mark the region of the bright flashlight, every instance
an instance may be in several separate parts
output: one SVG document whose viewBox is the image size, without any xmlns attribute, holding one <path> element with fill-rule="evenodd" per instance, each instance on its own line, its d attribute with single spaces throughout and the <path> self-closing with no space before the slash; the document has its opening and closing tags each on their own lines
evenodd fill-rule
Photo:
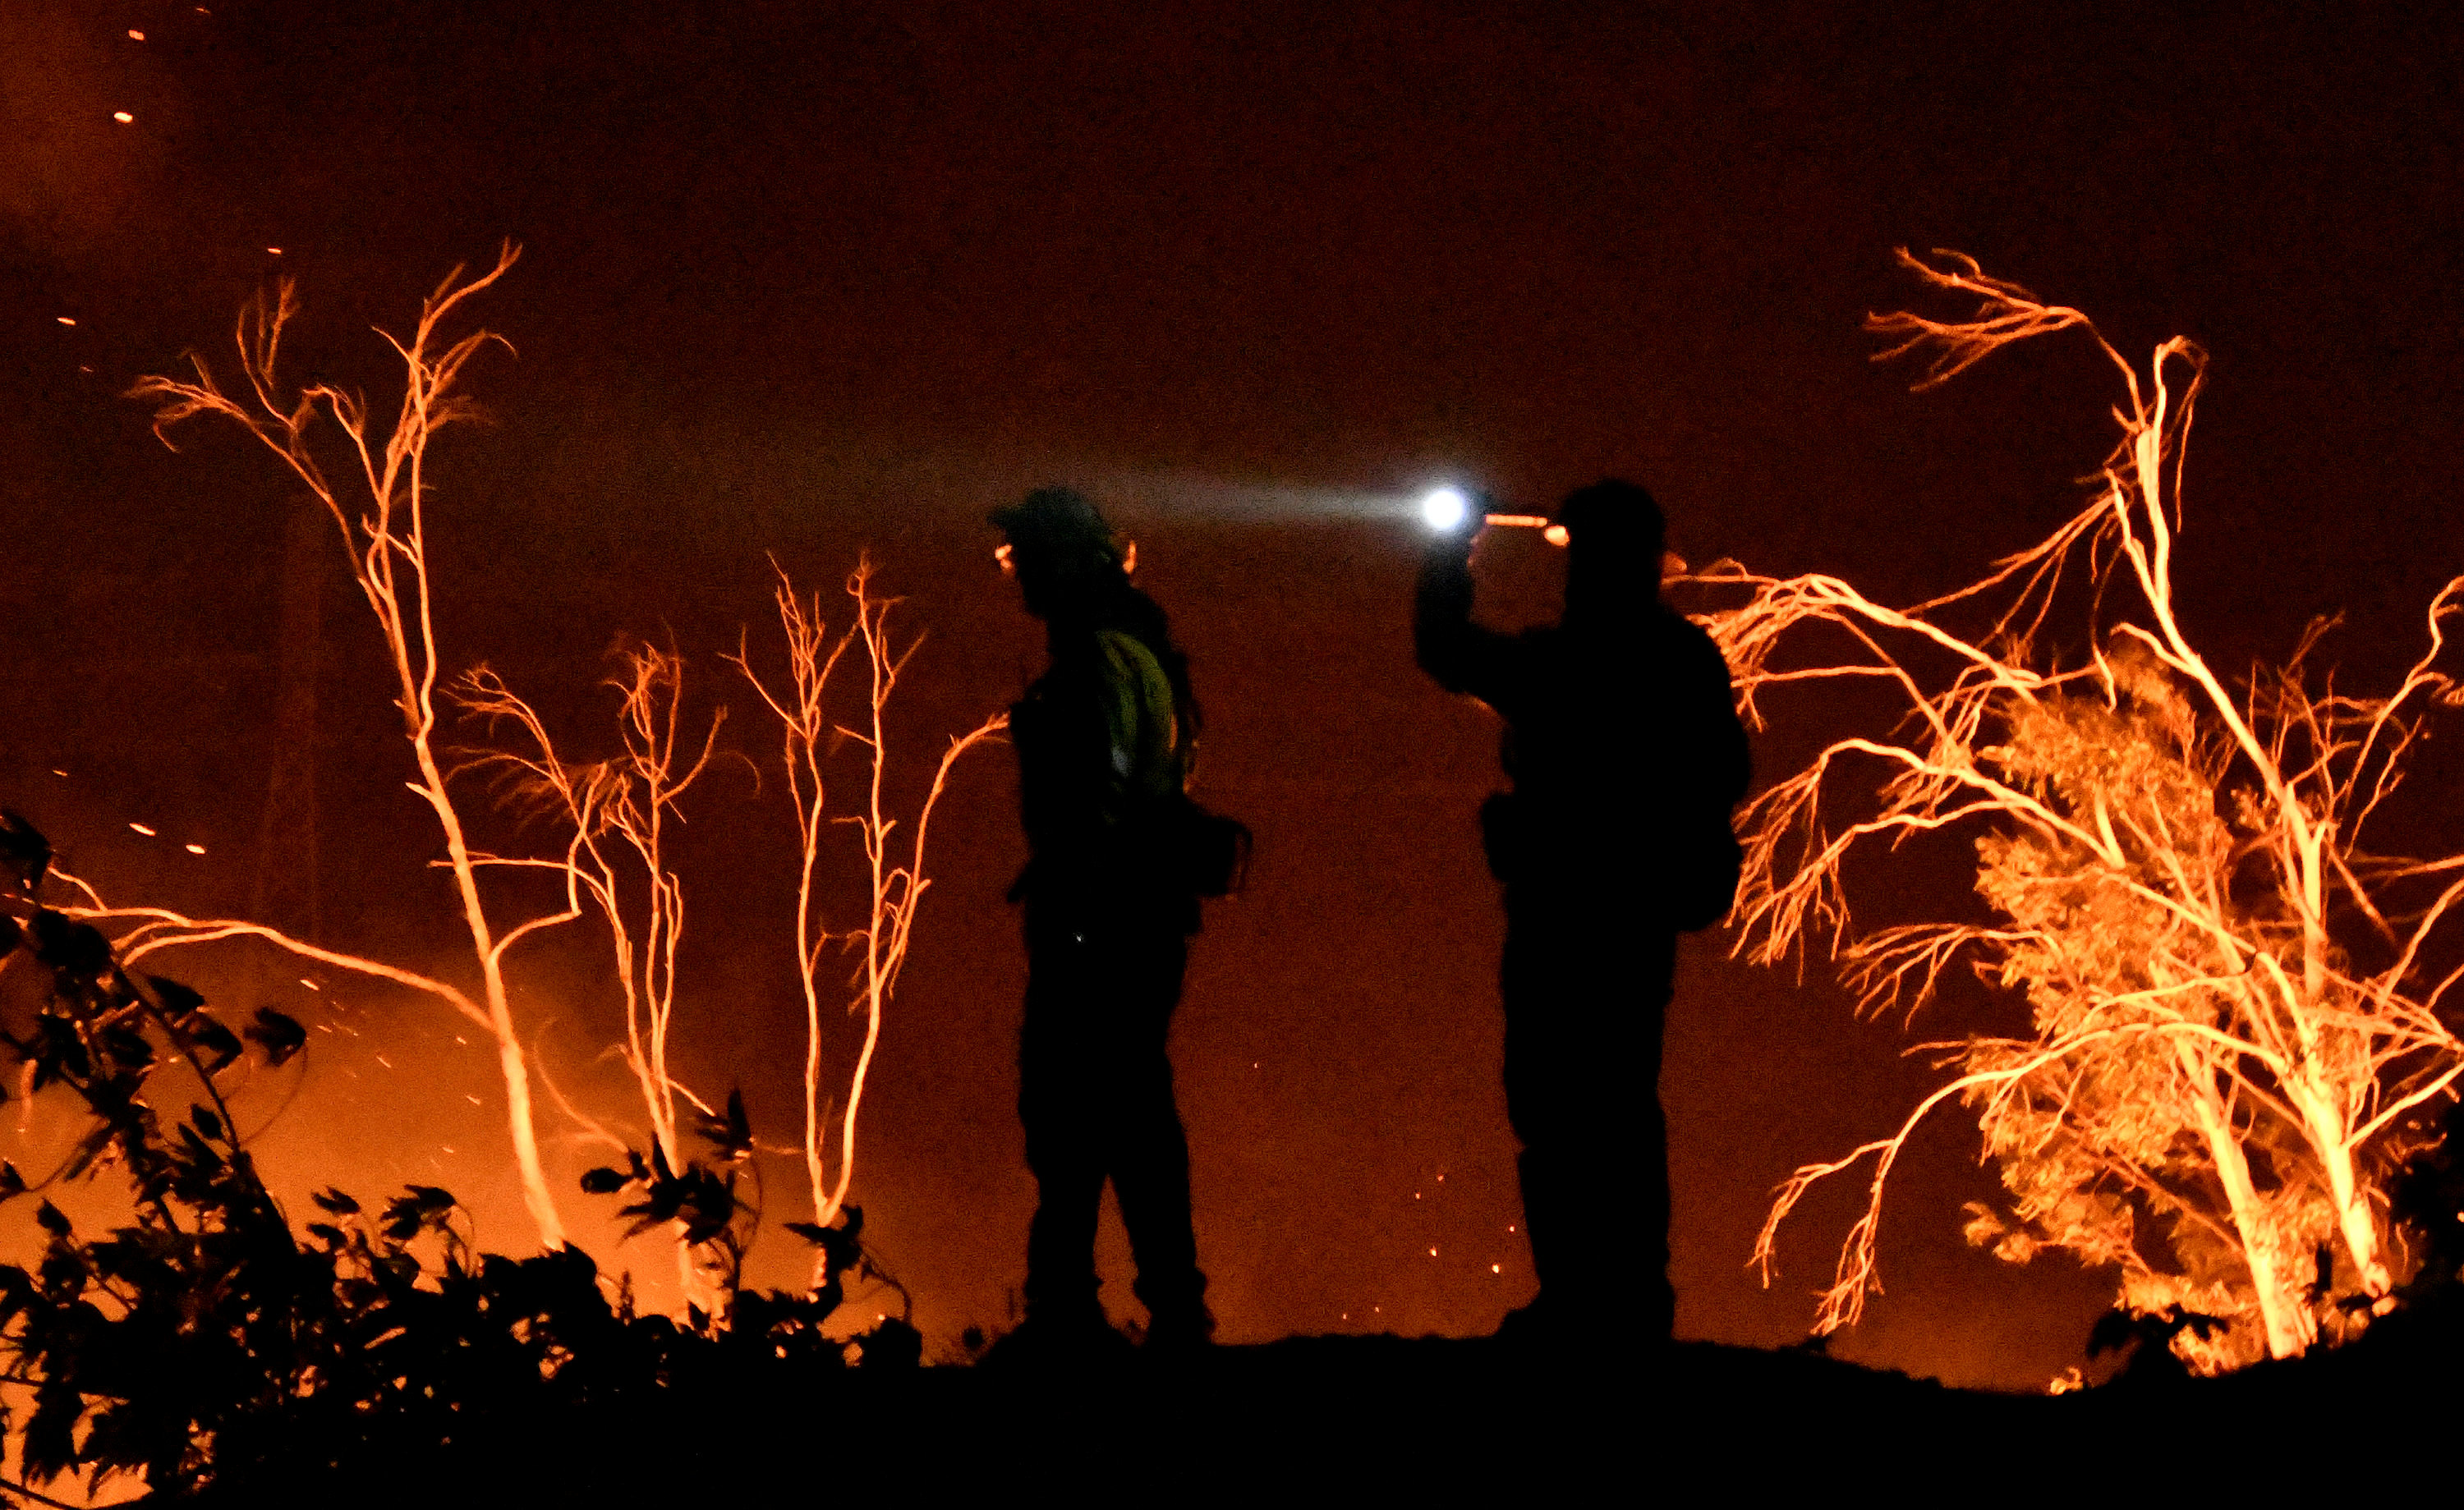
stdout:
<svg viewBox="0 0 2464 1510">
<path fill-rule="evenodd" d="M 1460 530 L 1470 516 L 1470 501 L 1463 490 L 1450 486 L 1441 486 L 1427 492 L 1420 500 L 1421 516 L 1429 528 L 1440 534 L 1453 534 Z"/>
<path fill-rule="evenodd" d="M 1442 485 L 1426 492 L 1419 500 L 1419 510 L 1425 525 L 1437 535 L 1454 535 L 1477 526 L 1539 529 L 1550 544 L 1562 547 L 1569 541 L 1565 526 L 1553 523 L 1544 515 L 1499 513 L 1473 513 L 1471 496 L 1453 485 Z"/>
</svg>

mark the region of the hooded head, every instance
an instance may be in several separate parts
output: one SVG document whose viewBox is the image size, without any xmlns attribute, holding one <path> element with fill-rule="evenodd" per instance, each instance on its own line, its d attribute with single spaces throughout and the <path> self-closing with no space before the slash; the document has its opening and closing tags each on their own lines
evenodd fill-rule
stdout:
<svg viewBox="0 0 2464 1510">
<path fill-rule="evenodd" d="M 1665 518 L 1652 495 L 1640 485 L 1610 478 L 1570 493 L 1556 515 L 1568 532 L 1566 618 L 1569 623 L 1598 622 L 1630 616 L 1659 603 L 1665 537 Z"/>
</svg>

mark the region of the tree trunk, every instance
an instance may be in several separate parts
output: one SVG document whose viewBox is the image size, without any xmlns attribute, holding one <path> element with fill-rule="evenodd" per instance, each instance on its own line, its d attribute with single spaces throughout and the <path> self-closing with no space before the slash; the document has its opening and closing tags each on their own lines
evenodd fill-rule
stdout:
<svg viewBox="0 0 2464 1510">
<path fill-rule="evenodd" d="M 2282 1358 L 2305 1351 L 2315 1333 L 2315 1322 L 2289 1284 L 2274 1249 L 2272 1225 L 2259 1201 L 2243 1150 L 2212 1091 L 2212 1073 L 2190 1051 L 2180 1053 L 2183 1069 L 2191 1082 L 2192 1095 L 2202 1132 L 2227 1193 L 2235 1228 L 2265 1327 L 2270 1357 Z"/>
</svg>

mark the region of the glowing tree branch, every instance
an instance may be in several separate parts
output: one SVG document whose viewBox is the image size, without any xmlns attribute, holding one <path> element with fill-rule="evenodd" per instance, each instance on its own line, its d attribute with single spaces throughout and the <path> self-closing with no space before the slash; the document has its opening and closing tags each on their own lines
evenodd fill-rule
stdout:
<svg viewBox="0 0 2464 1510">
<path fill-rule="evenodd" d="M 854 1171 L 858 1114 L 888 1006 L 908 954 L 918 906 L 930 884 L 923 866 L 930 820 L 959 756 L 1007 729 L 1007 715 L 996 715 L 952 742 L 942 755 L 901 855 L 891 841 L 899 824 L 884 798 L 890 763 L 884 718 L 900 672 L 920 640 L 895 647 L 887 622 L 896 601 L 872 595 L 872 567 L 866 561 L 847 580 L 854 610 L 849 626 L 833 639 L 825 629 L 818 598 L 802 600 L 782 570 L 774 596 L 788 653 L 788 679 L 775 691 L 753 668 L 741 646 L 735 661 L 781 727 L 783 761 L 800 841 L 800 871 L 794 944 L 807 1024 L 804 1093 L 804 1160 L 817 1225 L 829 1225 L 844 1206 Z M 832 1118 L 823 1097 L 822 955 L 833 940 L 861 957 L 847 1012 L 864 1015 L 864 1037 L 837 1119 L 837 1168 L 829 1170 L 825 1127 Z M 831 821 L 856 827 L 864 848 L 869 885 L 865 924 L 836 934 L 824 927 L 816 888 L 822 835 Z M 826 711 L 829 678 L 849 647 L 861 646 L 869 674 L 865 730 L 834 726 Z M 826 758 L 834 737 L 863 749 L 866 758 L 864 805 L 854 815 L 828 815 Z"/>
<path fill-rule="evenodd" d="M 472 850 L 434 743 L 440 661 L 430 587 L 425 466 L 429 446 L 442 429 L 474 413 L 457 386 L 470 361 L 501 339 L 482 330 L 447 341 L 441 331 L 464 303 L 502 278 L 519 253 L 507 242 L 492 269 L 473 278 L 458 268 L 429 296 L 408 340 L 379 331 L 405 364 L 405 388 L 390 427 L 377 427 L 361 397 L 322 383 L 287 393 L 276 372 L 281 338 L 297 308 L 291 283 L 283 281 L 270 308 L 261 296 L 242 317 L 238 332 L 240 368 L 249 391 L 239 399 L 225 393 L 203 359 L 192 359 L 193 380 L 149 376 L 131 394 L 158 401 L 154 430 L 169 445 L 169 428 L 199 414 L 233 421 L 266 447 L 310 490 L 333 519 L 388 652 L 397 703 L 417 773 L 409 787 L 430 807 L 445 840 L 448 861 L 481 980 L 480 1006 L 497 1049 L 512 1140 L 527 1206 L 544 1246 L 562 1247 L 565 1232 L 538 1154 L 527 1064 L 511 1011 L 503 972 L 505 947 L 539 925 L 534 921 L 500 935 L 480 890 L 481 861 Z M 319 458 L 317 438 L 327 425 L 340 433 L 346 461 L 336 473 Z"/>
<path fill-rule="evenodd" d="M 2436 1010 L 2464 970 L 2441 927 L 2464 900 L 2464 855 L 2410 861 L 2363 849 L 2363 827 L 2393 788 L 2431 705 L 2464 701 L 2441 663 L 2447 620 L 2464 608 L 2464 577 L 2430 604 L 2428 647 L 2385 697 L 2351 697 L 2308 674 L 2321 626 L 2236 694 L 2211 667 L 2181 625 L 2172 577 L 2184 457 L 2205 357 L 2177 338 L 2136 369 L 2077 311 L 2046 304 L 1951 252 L 1927 261 L 1900 253 L 1933 287 L 1975 301 L 1966 317 L 1877 316 L 1869 326 L 1929 359 L 1925 388 L 2028 337 L 2083 329 L 2122 377 L 2121 437 L 2080 513 L 1969 586 L 1901 611 L 1876 604 L 1835 577 L 1761 578 L 1726 562 L 1687 580 L 1732 667 L 1747 717 L 1788 689 L 1873 682 L 1899 705 L 1895 729 L 1837 739 L 1748 804 L 1738 950 L 1766 964 L 1798 956 L 1820 936 L 1869 1010 L 1922 1007 L 1954 964 L 2027 997 L 2034 1033 L 1928 1045 L 1955 1074 L 1886 1138 L 1796 1172 L 1781 1189 L 1754 1250 L 1768 1283 L 1779 1226 L 1812 1184 L 1873 1158 L 1867 1200 L 1815 1316 L 1818 1332 L 1853 1324 L 1878 1284 L 1876 1240 L 1889 1171 L 1923 1118 L 1955 1100 L 1972 1110 L 2011 1199 L 2007 1213 L 1975 1206 L 1968 1236 L 2017 1262 L 2047 1247 L 2120 1271 L 2123 1304 L 2148 1312 L 2178 1304 L 2234 1324 L 2212 1337 L 2187 1328 L 2173 1346 L 2207 1369 L 2290 1352 L 2365 1323 L 2392 1285 L 2380 1180 L 2423 1137 L 2406 1118 L 2464 1076 L 2464 1049 Z M 1851 912 L 1848 861 L 1942 832 L 1973 843 L 1988 921 L 1941 920 L 1862 930 Z M 2086 654 L 2065 664 L 2043 642 L 2057 617 Z M 2148 1218 L 2167 1226 L 2161 1249 L 2137 1230 Z"/>
<path fill-rule="evenodd" d="M 492 726 L 510 721 L 523 733 L 529 753 L 491 750 L 475 753 L 470 764 L 496 771 L 517 806 L 552 815 L 569 833 L 561 860 L 478 857 L 484 864 L 547 869 L 562 876 L 571 914 L 588 901 L 605 919 L 625 1012 L 624 1059 L 634 1076 L 654 1143 L 671 1170 L 685 1170 L 688 1160 L 677 1119 L 679 1094 L 707 1118 L 717 1112 L 672 1078 L 667 1054 L 676 1008 L 676 961 L 685 928 L 685 886 L 664 858 L 665 831 L 670 820 L 680 821 L 679 801 L 709 766 L 726 711 L 715 711 L 696 751 L 679 749 L 685 667 L 681 657 L 643 644 L 623 652 L 623 672 L 606 684 L 618 692 L 621 753 L 604 761 L 576 764 L 561 759 L 536 711 L 487 667 L 468 672 L 453 690 L 458 700 Z M 715 1293 L 677 1220 L 679 1273 L 689 1298 L 707 1313 L 717 1314 L 726 1298 Z"/>
</svg>

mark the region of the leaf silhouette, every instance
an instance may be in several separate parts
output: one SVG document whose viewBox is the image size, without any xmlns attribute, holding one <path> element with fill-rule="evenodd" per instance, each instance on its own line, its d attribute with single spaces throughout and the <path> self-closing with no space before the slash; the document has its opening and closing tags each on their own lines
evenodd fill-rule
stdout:
<svg viewBox="0 0 2464 1510">
<path fill-rule="evenodd" d="M 166 1016 L 175 1019 L 203 1007 L 206 1003 L 203 996 L 183 983 L 157 975 L 150 975 L 145 978 L 156 995 Z"/>
<path fill-rule="evenodd" d="M 53 850 L 47 839 L 22 815 L 12 810 L 0 809 L 0 873 L 16 888 L 30 895 L 39 887 L 53 858 Z"/>
<path fill-rule="evenodd" d="M 251 1025 L 245 1030 L 246 1038 L 258 1043 L 265 1052 L 270 1066 L 278 1067 L 306 1045 L 306 1032 L 297 1020 L 272 1007 L 258 1007 Z"/>
</svg>

